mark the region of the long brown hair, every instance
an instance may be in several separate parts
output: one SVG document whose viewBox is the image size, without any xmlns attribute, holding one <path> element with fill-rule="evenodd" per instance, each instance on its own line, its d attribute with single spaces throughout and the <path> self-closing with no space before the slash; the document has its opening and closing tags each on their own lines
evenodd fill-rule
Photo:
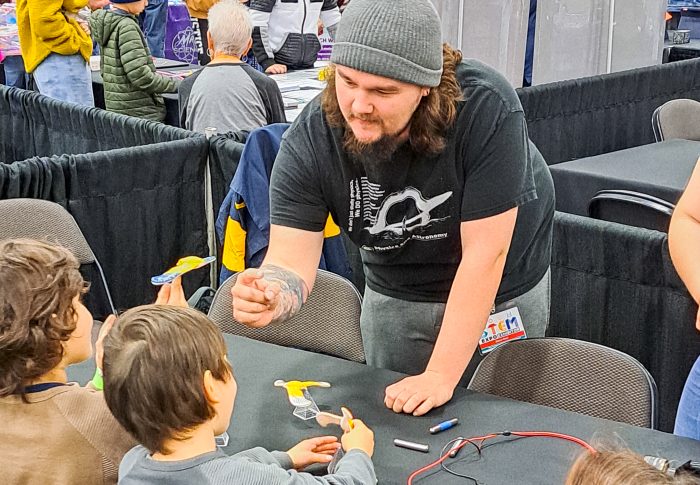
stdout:
<svg viewBox="0 0 700 485">
<path fill-rule="evenodd" d="M 46 242 L 24 239 L 14 239 L 0 243 L 0 356 L 0 397 L 18 393 L 25 399 L 25 386 L 55 368 L 63 358 L 63 343 L 69 340 L 77 325 L 77 315 L 73 305 L 73 298 L 86 291 L 86 286 L 79 272 L 79 263 L 69 250 Z"/>
<path fill-rule="evenodd" d="M 462 90 L 456 78 L 456 69 L 462 58 L 461 52 L 444 43 L 443 48 L 443 70 L 440 83 L 437 87 L 431 89 L 428 95 L 423 97 L 412 117 L 408 142 L 414 151 L 431 155 L 435 155 L 441 152 L 446 144 L 446 134 L 454 123 L 457 113 L 457 103 L 462 100 Z M 336 92 L 335 73 L 331 65 L 327 85 L 322 94 L 322 107 L 329 124 L 334 127 L 343 127 L 345 131 L 345 141 L 346 147 L 352 137 L 352 130 L 348 127 L 339 105 Z"/>
</svg>

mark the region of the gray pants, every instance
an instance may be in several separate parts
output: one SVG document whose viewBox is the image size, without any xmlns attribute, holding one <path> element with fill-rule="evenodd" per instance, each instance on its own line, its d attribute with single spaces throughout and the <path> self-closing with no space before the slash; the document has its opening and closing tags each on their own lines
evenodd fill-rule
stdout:
<svg viewBox="0 0 700 485">
<path fill-rule="evenodd" d="M 367 363 L 372 366 L 389 369 L 413 375 L 423 373 L 429 360 L 442 323 L 445 307 L 444 303 L 415 302 L 398 299 L 380 294 L 366 287 L 364 297 L 361 318 L 361 330 Z M 496 306 L 495 313 L 517 306 L 519 310 L 527 336 L 532 337 L 544 337 L 549 322 L 550 306 L 550 270 L 529 292 Z M 478 349 L 474 354 L 461 382 L 465 386 L 481 359 Z"/>
</svg>

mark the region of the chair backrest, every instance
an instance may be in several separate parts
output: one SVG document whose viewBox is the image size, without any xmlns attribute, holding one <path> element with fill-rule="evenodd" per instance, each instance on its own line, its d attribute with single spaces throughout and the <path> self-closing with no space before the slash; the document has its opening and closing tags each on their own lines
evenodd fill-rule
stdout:
<svg viewBox="0 0 700 485">
<path fill-rule="evenodd" d="M 700 141 L 700 102 L 690 99 L 675 99 L 665 103 L 656 109 L 652 116 L 652 124 L 656 140 L 661 141 L 671 139 L 684 139 Z"/>
<path fill-rule="evenodd" d="M 364 362 L 365 358 L 360 327 L 361 297 L 356 288 L 347 280 L 335 274 L 322 270 L 317 270 L 317 277 L 312 291 L 299 313 L 288 321 L 258 329 L 248 327 L 236 321 L 233 316 L 231 288 L 235 285 L 237 273 L 230 277 L 217 290 L 208 315 L 224 332 L 240 335 L 265 342 L 327 354 L 358 362 Z"/>
<path fill-rule="evenodd" d="M 671 218 L 675 205 L 662 199 L 646 194 L 624 190 L 602 190 L 595 195 L 589 203 L 588 211 L 589 217 L 602 220 L 655 230 L 663 232 L 668 232 Z"/>
<path fill-rule="evenodd" d="M 102 269 L 87 241 L 74 218 L 59 204 L 47 200 L 18 198 L 12 199 L 0 200 L 0 239 L 21 238 L 28 238 L 40 240 L 48 240 L 58 244 L 70 250 L 81 265 L 94 265 L 98 272 L 112 313 L 116 313 L 112 298 Z"/>
<path fill-rule="evenodd" d="M 506 343 L 489 353 L 479 365 L 468 387 L 473 390 L 522 401 L 552 407 L 639 426 L 655 429 L 657 420 L 657 388 L 652 376 L 637 360 L 626 354 L 611 348 L 585 341 L 561 338 L 533 338 Z"/>
<path fill-rule="evenodd" d="M 682 61 L 686 60 L 693 59 L 700 57 L 700 50 L 696 48 L 688 48 L 681 45 L 673 45 L 664 49 L 664 53 L 662 62 L 665 63 Z"/>
</svg>

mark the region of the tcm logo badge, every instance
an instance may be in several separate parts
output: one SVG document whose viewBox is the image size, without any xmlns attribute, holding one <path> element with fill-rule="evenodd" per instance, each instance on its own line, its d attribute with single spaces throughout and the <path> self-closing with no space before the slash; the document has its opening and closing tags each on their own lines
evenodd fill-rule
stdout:
<svg viewBox="0 0 700 485">
<path fill-rule="evenodd" d="M 514 307 L 491 315 L 488 320 L 479 342 L 479 350 L 482 355 L 487 354 L 503 343 L 515 340 L 523 339 L 527 337 L 518 308 Z"/>
</svg>

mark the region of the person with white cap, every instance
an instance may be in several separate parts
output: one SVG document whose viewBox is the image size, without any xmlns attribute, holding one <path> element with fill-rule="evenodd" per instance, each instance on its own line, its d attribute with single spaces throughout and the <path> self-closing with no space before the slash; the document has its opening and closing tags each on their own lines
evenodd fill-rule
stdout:
<svg viewBox="0 0 700 485">
<path fill-rule="evenodd" d="M 454 388 L 468 377 L 467 366 L 498 344 L 518 338 L 544 336 L 549 316 L 549 271 L 555 192 L 546 162 L 528 138 L 523 108 L 513 88 L 493 69 L 441 43 L 440 18 L 429 0 L 353 0 L 345 11 L 337 30 L 328 85 L 322 94 L 308 105 L 286 134 L 272 172 L 270 245 L 262 267 L 241 272 L 232 291 L 234 318 L 254 328 L 283 322 L 298 311 L 313 287 L 328 213 L 360 249 L 366 278 L 361 324 L 367 364 L 412 374 L 386 388 L 385 405 L 395 411 L 421 415 L 451 399 Z"/>
</svg>

